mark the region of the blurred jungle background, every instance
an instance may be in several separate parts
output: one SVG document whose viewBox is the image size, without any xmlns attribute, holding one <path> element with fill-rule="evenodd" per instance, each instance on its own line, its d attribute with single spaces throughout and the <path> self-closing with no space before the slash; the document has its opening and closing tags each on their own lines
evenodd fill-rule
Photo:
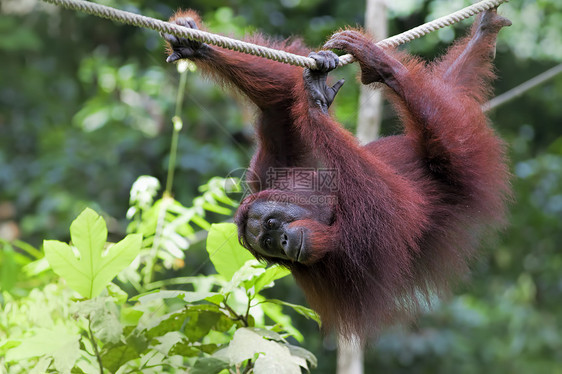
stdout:
<svg viewBox="0 0 562 374">
<path fill-rule="evenodd" d="M 32 0 L 0 0 L 0 250 L 17 239 L 39 249 L 44 238 L 67 241 L 70 222 L 87 206 L 105 215 L 111 238 L 125 235 L 130 186 L 140 175 L 150 175 L 165 183 L 174 108 L 179 78 L 176 66 L 165 63 L 164 43 L 157 32 L 120 24 Z M 422 317 L 414 326 L 390 328 L 364 352 L 366 373 L 562 373 L 562 73 L 491 110 L 493 126 L 508 143 L 516 202 L 512 203 L 509 227 L 480 255 L 466 284 L 456 288 L 453 296 Z M 253 151 L 252 126 L 253 114 L 237 96 L 204 79 L 198 71 L 188 72 L 182 115 L 184 125 L 180 135 L 173 193 L 176 200 L 187 205 L 199 194 L 197 188 L 216 176 L 224 176 L 247 165 Z M 321 46 L 331 33 L 346 26 L 364 25 L 366 0 L 330 1 L 326 0 L 234 1 L 198 0 L 104 0 L 99 3 L 165 20 L 178 8 L 196 8 L 211 31 L 236 37 L 258 31 L 281 38 L 300 36 L 311 46 Z M 497 96 L 562 62 L 562 2 L 555 0 L 514 0 L 500 7 L 500 13 L 514 22 L 500 33 L 496 61 L 498 79 L 493 86 Z M 465 0 L 400 0 L 387 2 L 388 35 L 396 34 L 471 4 Z M 315 322 L 293 315 L 293 321 L 305 338 L 301 345 L 318 357 L 318 373 L 335 373 L 337 338 L 321 335 Z M 330 74 L 347 81 L 334 102 L 334 115 L 349 129 L 355 132 L 359 102 L 358 67 L 352 64 Z M 473 18 L 400 47 L 429 59 L 439 56 L 472 22 Z M 160 277 L 175 275 L 189 276 L 208 270 L 203 243 L 194 243 L 186 255 L 185 262 Z M 306 304 L 302 293 L 288 276 L 267 292 L 273 297 L 297 304 Z M 12 274 L 2 282 L 3 290 L 21 296 L 44 283 Z M 398 122 L 389 105 L 384 105 L 381 135 L 398 132 Z M 7 274 L 0 255 L 0 271 Z"/>
</svg>

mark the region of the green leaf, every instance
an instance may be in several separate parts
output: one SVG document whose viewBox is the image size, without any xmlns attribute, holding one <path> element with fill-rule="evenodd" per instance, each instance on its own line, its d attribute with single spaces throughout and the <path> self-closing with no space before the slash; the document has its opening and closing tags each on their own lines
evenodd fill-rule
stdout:
<svg viewBox="0 0 562 374">
<path fill-rule="evenodd" d="M 174 345 L 172 349 L 169 351 L 168 355 L 171 356 L 179 355 L 185 357 L 195 357 L 201 355 L 201 353 L 200 346 L 193 346 L 186 340 L 183 341 Z"/>
<path fill-rule="evenodd" d="M 210 259 L 214 265 L 217 272 L 227 280 L 230 281 L 235 272 L 239 269 L 249 260 L 255 258 L 246 249 L 239 244 L 236 225 L 229 223 L 213 224 L 210 228 L 206 246 Z"/>
<path fill-rule="evenodd" d="M 253 359 L 256 357 L 254 365 L 254 373 L 267 373 L 300 374 L 301 372 L 299 365 L 306 362 L 300 357 L 291 355 L 288 347 L 282 342 L 278 342 L 265 339 L 254 331 L 246 328 L 241 328 L 236 331 L 227 351 L 221 352 L 221 356 L 228 358 L 231 365 L 237 365 L 249 359 Z"/>
<path fill-rule="evenodd" d="M 147 335 L 151 338 L 162 336 L 169 332 L 176 331 L 183 331 L 189 341 L 194 342 L 204 337 L 212 330 L 223 332 L 228 330 L 233 326 L 234 322 L 215 305 L 196 305 L 187 307 L 180 311 L 169 314 L 162 319 L 159 324 L 149 330 Z"/>
<path fill-rule="evenodd" d="M 144 315 L 144 311 L 137 310 L 132 308 L 122 308 L 121 311 L 120 315 L 120 319 L 123 325 L 128 326 L 135 326 L 139 324 L 139 322 L 140 318 Z"/>
<path fill-rule="evenodd" d="M 138 301 L 142 304 L 156 300 L 160 299 L 164 299 L 177 298 L 183 300 L 187 303 L 193 303 L 204 300 L 208 300 L 208 299 L 221 301 L 224 296 L 219 294 L 215 292 L 197 291 L 196 292 L 190 291 L 168 290 L 159 290 L 155 291 L 151 291 L 131 298 L 132 301 Z"/>
<path fill-rule="evenodd" d="M 214 296 L 220 295 L 214 292 L 185 292 L 184 295 L 183 300 L 188 303 L 193 303 L 211 298 Z"/>
<path fill-rule="evenodd" d="M 132 346 L 121 343 L 115 344 L 107 344 L 104 348 L 101 354 L 103 365 L 106 368 L 111 372 L 114 373 L 123 365 L 127 362 L 137 358 L 141 356 Z"/>
<path fill-rule="evenodd" d="M 227 351 L 220 353 L 228 357 L 231 365 L 237 365 L 249 359 L 253 359 L 255 355 L 265 351 L 265 345 L 268 341 L 256 333 L 246 328 L 239 328 L 234 334 L 234 336 L 230 343 Z"/>
<path fill-rule="evenodd" d="M 210 343 L 208 344 L 202 344 L 197 346 L 201 351 L 208 354 L 212 354 L 218 350 L 219 348 L 218 344 Z"/>
<path fill-rule="evenodd" d="M 278 333 L 264 328 L 254 327 L 247 327 L 245 328 L 261 336 L 266 339 L 275 341 L 280 342 L 284 342 L 286 343 L 285 339 L 279 334 Z"/>
<path fill-rule="evenodd" d="M 154 348 L 167 356 L 171 356 L 178 355 L 186 357 L 192 357 L 201 356 L 202 351 L 208 354 L 214 353 L 219 347 L 215 344 L 201 344 L 197 343 L 193 344 L 183 337 L 183 334 L 176 332 L 170 332 L 163 336 L 155 339 L 161 344 Z"/>
<path fill-rule="evenodd" d="M 205 203 L 202 205 L 205 210 L 219 214 L 224 215 L 230 215 L 232 212 L 232 210 L 228 208 L 213 204 L 209 203 Z"/>
<path fill-rule="evenodd" d="M 154 338 L 159 344 L 152 344 L 153 348 L 165 355 L 169 356 L 170 350 L 177 344 L 187 340 L 183 336 L 179 331 L 173 331 L 165 334 L 162 336 Z"/>
<path fill-rule="evenodd" d="M 317 313 L 313 310 L 309 308 L 303 306 L 290 303 L 281 300 L 273 299 L 267 299 L 266 301 L 270 303 L 286 306 L 290 307 L 295 310 L 295 311 L 308 319 L 311 319 L 315 321 L 320 325 L 321 323 L 320 319 Z"/>
<path fill-rule="evenodd" d="M 165 299 L 175 298 L 182 299 L 185 295 L 187 291 L 162 290 L 155 290 L 134 296 L 129 300 L 134 301 L 138 301 L 143 304 L 154 301 L 154 300 Z"/>
<path fill-rule="evenodd" d="M 220 359 L 212 357 L 205 357 L 198 359 L 194 366 L 193 366 L 189 372 L 191 374 L 218 374 L 223 370 L 229 367 L 228 363 Z"/>
<path fill-rule="evenodd" d="M 223 294 L 227 294 L 231 292 L 242 285 L 246 290 L 248 290 L 253 287 L 258 277 L 259 276 L 265 273 L 265 265 L 260 263 L 255 259 L 250 259 L 240 268 L 235 272 L 230 281 L 221 291 Z"/>
<path fill-rule="evenodd" d="M 128 297 L 127 293 L 120 288 L 120 287 L 113 283 L 109 283 L 107 287 L 108 295 L 113 298 L 113 299 L 117 305 L 122 305 L 126 303 L 128 298 Z"/>
<path fill-rule="evenodd" d="M 307 366 L 302 366 L 309 369 L 313 369 L 317 367 L 318 362 L 316 357 L 314 354 L 307 350 L 299 346 L 291 345 L 292 344 L 287 344 L 287 348 L 288 347 L 291 354 L 293 356 L 299 357 L 305 360 L 308 364 Z"/>
<path fill-rule="evenodd" d="M 15 253 L 12 246 L 9 244 L 0 247 L 0 290 L 10 291 L 16 282 L 18 270 L 19 270 L 14 258 L 15 257 Z"/>
<path fill-rule="evenodd" d="M 170 332 L 163 336 L 156 339 L 161 343 L 159 347 L 155 348 L 167 356 L 173 356 L 194 357 L 201 356 L 201 349 L 203 346 L 199 344 L 195 345 L 191 344 L 187 339 L 185 339 L 181 333 L 177 331 L 173 331 L 175 332 Z M 210 349 L 207 346 L 206 349 Z"/>
<path fill-rule="evenodd" d="M 304 336 L 293 326 L 291 317 L 287 314 L 283 313 L 282 306 L 277 304 L 271 303 L 265 303 L 265 302 L 261 304 L 263 312 L 280 327 L 280 331 L 283 330 L 292 335 L 298 342 L 302 342 L 304 340 Z M 259 300 L 263 297 L 258 297 Z"/>
<path fill-rule="evenodd" d="M 215 295 L 205 298 L 205 300 L 213 304 L 219 305 L 224 299 L 224 295 L 220 294 L 215 294 Z"/>
<path fill-rule="evenodd" d="M 26 338 L 20 345 L 8 351 L 6 355 L 6 361 L 17 361 L 39 356 L 49 356 L 54 358 L 54 367 L 59 372 L 69 372 L 79 358 L 80 354 L 79 344 L 80 334 L 68 330 L 68 328 L 62 325 L 58 325 L 50 329 L 40 328 L 36 327 L 34 336 Z"/>
<path fill-rule="evenodd" d="M 39 359 L 39 360 L 35 365 L 33 369 L 28 373 L 31 374 L 43 374 L 48 372 L 49 367 L 52 363 L 52 359 L 49 357 L 43 357 Z"/>
<path fill-rule="evenodd" d="M 118 243 L 111 246 L 104 253 L 103 249 L 107 238 L 107 230 L 104 219 L 91 209 L 86 208 L 71 225 L 70 232 L 72 241 L 79 253 L 79 258 L 77 258 L 71 246 L 58 241 L 50 240 L 44 240 L 45 255 L 55 273 L 64 278 L 69 286 L 88 299 L 99 295 L 108 283 L 122 270 L 131 263 L 138 254 L 141 246 L 142 238 L 140 234 L 131 234 Z"/>
<path fill-rule="evenodd" d="M 292 273 L 288 269 L 278 265 L 274 265 L 266 269 L 265 273 L 259 276 L 255 282 L 254 287 L 255 293 L 259 293 L 263 289 L 272 286 L 274 281 L 282 278 Z"/>
<path fill-rule="evenodd" d="M 119 311 L 116 304 L 114 303 L 114 299 L 110 297 L 96 297 L 96 298 L 79 302 L 73 305 L 71 309 L 72 313 L 86 318 L 90 320 L 90 325 L 95 337 L 99 339 L 104 343 L 116 343 L 120 340 L 123 329 L 119 319 Z"/>
<path fill-rule="evenodd" d="M 148 341 L 145 335 L 146 330 L 141 330 L 137 328 L 133 328 L 126 337 L 125 342 L 126 340 L 127 346 L 132 347 L 136 352 L 140 354 L 146 349 L 148 345 Z M 130 326 L 127 328 L 131 328 L 134 326 Z"/>
</svg>

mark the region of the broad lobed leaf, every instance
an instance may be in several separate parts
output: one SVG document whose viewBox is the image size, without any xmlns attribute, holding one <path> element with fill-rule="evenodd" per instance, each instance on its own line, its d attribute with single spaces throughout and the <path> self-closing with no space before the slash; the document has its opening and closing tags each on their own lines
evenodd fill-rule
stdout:
<svg viewBox="0 0 562 374">
<path fill-rule="evenodd" d="M 71 238 L 80 257 L 75 256 L 73 248 L 66 244 L 58 241 L 44 240 L 45 255 L 54 272 L 64 278 L 70 287 L 80 293 L 83 297 L 90 298 L 98 296 L 107 285 L 116 275 L 133 261 L 140 251 L 142 239 L 141 234 L 130 234 L 121 241 L 111 246 L 104 252 L 104 247 L 107 237 L 107 229 L 104 219 L 91 209 L 87 208 L 72 222 L 70 230 Z"/>
</svg>

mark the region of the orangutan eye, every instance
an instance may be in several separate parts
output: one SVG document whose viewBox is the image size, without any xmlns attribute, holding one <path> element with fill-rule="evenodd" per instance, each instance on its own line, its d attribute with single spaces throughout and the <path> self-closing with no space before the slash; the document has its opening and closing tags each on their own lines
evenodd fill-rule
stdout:
<svg viewBox="0 0 562 374">
<path fill-rule="evenodd" d="M 265 221 L 265 228 L 268 229 L 277 229 L 279 226 L 279 222 L 278 220 L 274 218 L 270 218 Z"/>
<path fill-rule="evenodd" d="M 266 227 L 269 229 L 273 229 L 274 227 L 274 223 L 275 223 L 273 219 L 268 219 L 266 222 Z"/>
</svg>

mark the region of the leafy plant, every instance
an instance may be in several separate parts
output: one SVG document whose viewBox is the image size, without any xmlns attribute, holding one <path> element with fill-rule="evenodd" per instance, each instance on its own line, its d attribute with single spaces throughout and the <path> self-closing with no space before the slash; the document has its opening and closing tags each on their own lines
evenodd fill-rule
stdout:
<svg viewBox="0 0 562 374">
<path fill-rule="evenodd" d="M 206 184 L 199 188 L 202 194 L 194 199 L 192 207 L 187 208 L 166 193 L 162 198 L 153 202 L 153 198 L 159 187 L 159 183 L 155 178 L 148 176 L 140 176 L 131 189 L 131 207 L 126 215 L 132 220 L 128 228 L 128 232 L 137 232 L 143 235 L 143 241 L 140 256 L 131 269 L 122 278 L 134 284 L 138 291 L 144 291 L 143 284 L 149 284 L 153 279 L 157 266 L 169 269 L 185 260 L 185 252 L 190 246 L 192 242 L 199 242 L 211 225 L 205 218 L 206 212 L 210 212 L 228 217 L 232 215 L 236 202 L 230 198 L 225 190 L 226 183 L 224 178 L 213 178 Z M 138 272 L 142 275 L 142 279 L 138 276 Z"/>
<path fill-rule="evenodd" d="M 281 306 L 289 307 L 308 318 L 318 320 L 314 312 L 304 307 L 266 298 L 260 292 L 272 286 L 276 280 L 289 275 L 289 270 L 275 266 L 269 267 L 257 261 L 238 243 L 235 224 L 227 223 L 211 225 L 207 241 L 207 252 L 218 273 L 174 279 L 172 283 L 188 285 L 193 291 L 158 289 L 130 297 L 110 281 L 140 253 L 141 235 L 133 232 L 117 244 L 106 244 L 107 230 L 104 219 L 91 209 L 85 209 L 70 226 L 72 244 L 46 240 L 44 246 L 47 259 L 52 268 L 66 283 L 49 284 L 43 290 L 34 289 L 27 298 L 9 299 L 0 315 L 0 324 L 7 332 L 0 334 L 0 357 L 4 355 L 8 373 L 46 372 L 75 373 L 177 373 L 189 367 L 191 373 L 301 373 L 301 368 L 308 370 L 316 366 L 316 359 L 309 351 L 289 343 L 285 338 L 292 336 L 302 342 L 302 336 L 292 324 L 290 317 L 282 313 Z"/>
<path fill-rule="evenodd" d="M 109 282 L 122 270 L 132 262 L 139 253 L 142 236 L 138 234 L 131 234 L 117 244 L 110 245 L 104 250 L 107 237 L 107 229 L 104 219 L 91 209 L 85 209 L 71 225 L 70 230 L 73 246 L 57 241 L 47 239 L 44 243 L 45 254 L 53 270 L 59 275 L 65 279 L 69 286 L 78 292 L 84 297 L 91 298 L 98 296 Z"/>
</svg>

